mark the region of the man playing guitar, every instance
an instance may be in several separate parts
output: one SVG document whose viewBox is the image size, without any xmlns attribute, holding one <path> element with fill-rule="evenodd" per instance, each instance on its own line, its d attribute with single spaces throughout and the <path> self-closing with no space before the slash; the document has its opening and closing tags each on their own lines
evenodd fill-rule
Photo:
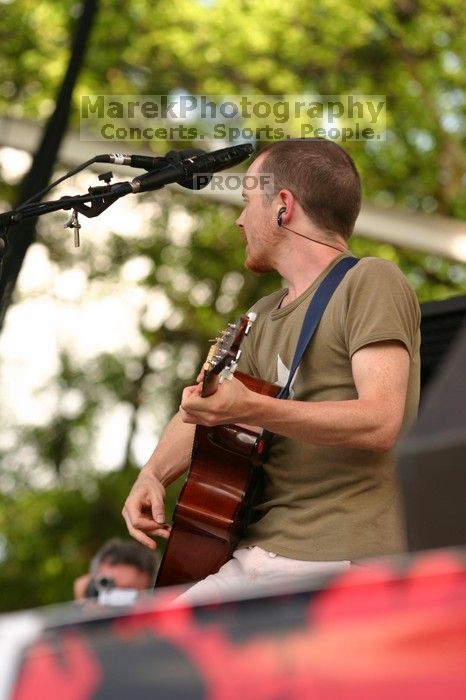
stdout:
<svg viewBox="0 0 466 700">
<path fill-rule="evenodd" d="M 306 581 L 315 573 L 337 572 L 356 560 L 403 551 L 404 541 L 392 448 L 401 432 L 406 431 L 416 418 L 419 393 L 420 311 L 414 292 L 396 266 L 382 259 L 364 258 L 347 272 L 330 299 L 312 339 L 292 379 L 287 401 L 253 391 L 235 377 L 222 383 L 211 396 L 202 396 L 200 383 L 185 389 L 179 410 L 168 425 L 152 456 L 142 469 L 126 501 L 123 512 L 130 534 L 148 547 L 155 548 L 154 536 L 169 537 L 164 508 L 165 488 L 190 465 L 195 426 L 238 424 L 259 426 L 273 435 L 264 465 L 264 487 L 254 511 L 254 517 L 230 559 L 218 572 L 195 584 L 184 596 L 190 601 L 212 597 L 271 581 Z M 239 368 L 242 372 L 282 386 L 286 383 L 305 313 L 318 287 L 339 261 L 351 255 L 346 247 L 360 209 L 361 185 L 354 163 L 340 146 L 324 139 L 279 141 L 261 151 L 248 170 L 248 175 L 272 174 L 275 189 L 271 195 L 258 188 L 245 191 L 245 206 L 237 222 L 246 244 L 246 268 L 260 274 L 275 270 L 286 280 L 286 287 L 257 302 L 251 310 L 258 316 L 243 344 Z"/>
</svg>

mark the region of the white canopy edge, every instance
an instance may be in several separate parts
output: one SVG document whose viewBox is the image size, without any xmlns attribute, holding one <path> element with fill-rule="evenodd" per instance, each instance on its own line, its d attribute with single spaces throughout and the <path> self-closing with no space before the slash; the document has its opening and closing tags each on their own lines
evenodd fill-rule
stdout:
<svg viewBox="0 0 466 700">
<path fill-rule="evenodd" d="M 461 262 L 466 262 L 466 221 L 440 216 L 408 212 L 397 208 L 364 203 L 355 228 L 355 233 L 369 239 L 388 243 L 398 247 L 413 249 Z M 78 131 L 69 130 L 63 141 L 60 152 L 60 161 L 70 167 L 75 167 L 101 152 L 120 152 L 128 150 L 128 143 L 82 140 Z M 0 117 L 0 147 L 8 147 L 34 153 L 42 132 L 42 125 L 28 120 L 4 118 Z M 186 194 L 204 197 L 241 206 L 241 190 L 223 190 L 207 188 L 194 193 L 186 189 L 181 190 Z M 134 175 L 134 170 L 122 168 L 117 171 L 121 177 Z M 107 169 L 112 166 L 104 164 L 97 169 Z M 132 153 L 148 154 L 135 148 Z"/>
</svg>

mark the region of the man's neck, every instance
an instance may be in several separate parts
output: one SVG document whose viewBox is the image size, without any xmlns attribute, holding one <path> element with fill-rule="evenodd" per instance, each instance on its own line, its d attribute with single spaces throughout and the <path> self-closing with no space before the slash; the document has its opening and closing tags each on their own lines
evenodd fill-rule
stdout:
<svg viewBox="0 0 466 700">
<path fill-rule="evenodd" d="M 339 251 L 329 248 L 316 251 L 317 245 L 314 245 L 312 250 L 303 250 L 301 246 L 295 247 L 283 259 L 277 270 L 287 282 L 288 292 L 286 296 L 282 301 L 281 306 L 284 306 L 292 302 L 308 289 L 324 270 L 337 258 L 347 251 Z"/>
</svg>

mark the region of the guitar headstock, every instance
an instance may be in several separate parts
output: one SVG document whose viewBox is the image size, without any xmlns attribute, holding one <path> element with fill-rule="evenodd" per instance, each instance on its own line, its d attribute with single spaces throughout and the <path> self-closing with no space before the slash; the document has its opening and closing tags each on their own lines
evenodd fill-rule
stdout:
<svg viewBox="0 0 466 700">
<path fill-rule="evenodd" d="M 241 316 L 236 323 L 229 323 L 227 327 L 211 347 L 203 368 L 204 374 L 202 392 L 202 396 L 208 396 L 216 392 L 218 384 L 226 379 L 231 378 L 236 370 L 241 351 L 240 346 L 244 338 L 249 332 L 250 328 L 256 317 L 255 312 L 251 312 Z"/>
</svg>

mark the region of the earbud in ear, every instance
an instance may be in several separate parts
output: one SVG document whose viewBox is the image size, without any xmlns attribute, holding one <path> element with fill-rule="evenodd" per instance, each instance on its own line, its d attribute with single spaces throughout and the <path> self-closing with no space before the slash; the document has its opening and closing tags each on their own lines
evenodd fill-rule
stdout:
<svg viewBox="0 0 466 700">
<path fill-rule="evenodd" d="M 277 223 L 280 227 L 283 225 L 282 220 L 283 214 L 286 213 L 286 207 L 283 207 L 279 209 L 277 216 Z"/>
</svg>

